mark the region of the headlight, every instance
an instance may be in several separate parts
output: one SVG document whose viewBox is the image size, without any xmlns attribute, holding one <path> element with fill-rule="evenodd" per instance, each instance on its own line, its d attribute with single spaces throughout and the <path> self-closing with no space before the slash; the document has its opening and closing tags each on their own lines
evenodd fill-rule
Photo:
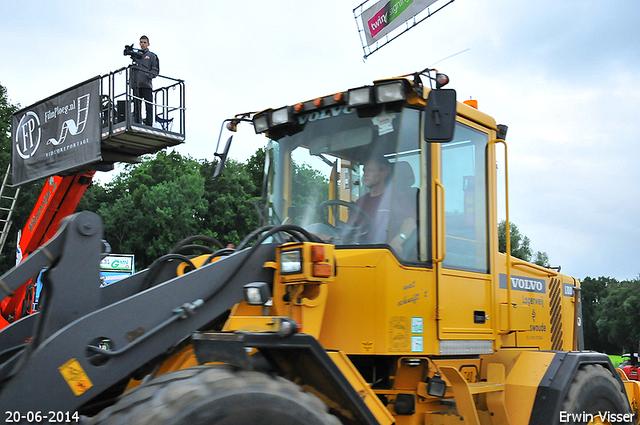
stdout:
<svg viewBox="0 0 640 425">
<path fill-rule="evenodd" d="M 246 284 L 243 288 L 245 297 L 245 299 L 248 305 L 263 305 L 269 301 L 271 297 L 271 292 L 267 283 L 263 282 L 254 282 Z"/>
<path fill-rule="evenodd" d="M 356 89 L 352 89 L 348 91 L 348 106 L 352 107 L 369 105 L 373 103 L 371 87 L 364 87 Z"/>
<path fill-rule="evenodd" d="M 261 113 L 254 116 L 253 120 L 254 128 L 257 135 L 268 130 L 269 128 L 269 110 Z"/>
<path fill-rule="evenodd" d="M 301 249 L 294 249 L 296 250 L 281 251 L 280 256 L 280 268 L 281 274 L 293 274 L 302 272 L 302 254 Z"/>
<path fill-rule="evenodd" d="M 403 81 L 399 81 L 390 83 L 377 85 L 375 86 L 376 94 L 376 99 L 378 103 L 385 103 L 399 101 L 406 99 L 406 95 L 404 87 Z"/>
<path fill-rule="evenodd" d="M 443 398 L 446 393 L 446 382 L 437 374 L 432 377 L 427 379 L 427 394 L 431 396 L 436 397 Z"/>
<path fill-rule="evenodd" d="M 273 111 L 271 117 L 271 121 L 273 127 L 278 125 L 290 123 L 292 120 L 291 107 L 287 106 Z"/>
</svg>

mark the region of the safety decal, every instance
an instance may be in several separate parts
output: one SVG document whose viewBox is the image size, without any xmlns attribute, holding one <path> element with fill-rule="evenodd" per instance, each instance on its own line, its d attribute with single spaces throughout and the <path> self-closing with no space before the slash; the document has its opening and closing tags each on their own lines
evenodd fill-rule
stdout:
<svg viewBox="0 0 640 425">
<path fill-rule="evenodd" d="M 91 381 L 78 361 L 74 357 L 58 368 L 63 377 L 70 387 L 76 396 L 80 396 L 90 388 L 93 386 Z"/>
<path fill-rule="evenodd" d="M 401 316 L 394 316 L 389 319 L 389 352 L 398 352 L 409 351 L 410 347 L 410 321 L 407 317 Z"/>
<path fill-rule="evenodd" d="M 423 337 L 421 336 L 411 336 L 411 351 L 414 352 L 422 352 L 424 351 L 423 344 Z"/>
<path fill-rule="evenodd" d="M 418 334 L 424 333 L 423 332 L 423 318 L 421 317 L 412 317 L 411 320 L 411 333 Z"/>
</svg>

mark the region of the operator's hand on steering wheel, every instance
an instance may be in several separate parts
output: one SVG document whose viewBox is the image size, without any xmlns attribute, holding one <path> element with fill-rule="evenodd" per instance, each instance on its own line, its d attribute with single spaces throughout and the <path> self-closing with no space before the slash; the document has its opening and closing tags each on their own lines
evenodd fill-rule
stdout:
<svg viewBox="0 0 640 425">
<path fill-rule="evenodd" d="M 321 215 L 324 224 L 330 226 L 339 231 L 345 237 L 343 243 L 349 243 L 351 238 L 359 239 L 366 235 L 372 228 L 372 222 L 370 216 L 361 208 L 354 203 L 341 200 L 329 200 L 320 204 Z M 340 220 L 339 207 L 343 206 L 352 211 L 349 213 L 350 219 L 347 221 Z M 334 224 L 330 223 L 325 212 L 326 207 L 331 207 Z M 365 220 L 359 225 L 350 224 L 349 222 L 355 222 L 355 217 L 361 217 Z"/>
</svg>

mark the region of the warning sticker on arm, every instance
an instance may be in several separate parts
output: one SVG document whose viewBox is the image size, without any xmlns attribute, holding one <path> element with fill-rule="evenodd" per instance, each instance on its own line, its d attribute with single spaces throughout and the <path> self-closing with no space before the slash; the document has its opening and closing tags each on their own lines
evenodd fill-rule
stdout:
<svg viewBox="0 0 640 425">
<path fill-rule="evenodd" d="M 78 361 L 74 357 L 58 368 L 63 377 L 70 387 L 76 396 L 80 396 L 90 388 L 93 386 L 91 381 Z"/>
</svg>

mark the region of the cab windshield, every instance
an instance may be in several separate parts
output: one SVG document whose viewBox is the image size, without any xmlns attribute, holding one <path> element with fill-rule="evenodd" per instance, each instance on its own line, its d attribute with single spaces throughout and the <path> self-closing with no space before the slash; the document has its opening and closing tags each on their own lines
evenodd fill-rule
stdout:
<svg viewBox="0 0 640 425">
<path fill-rule="evenodd" d="M 421 162 L 420 155 L 420 110 L 405 108 L 396 111 L 384 110 L 375 116 L 359 117 L 357 111 L 346 106 L 339 106 L 297 117 L 301 132 L 269 142 L 267 168 L 267 214 L 272 224 L 295 224 L 331 243 L 344 246 L 375 245 L 389 247 L 403 260 L 414 261 L 425 257 L 426 253 L 420 254 L 418 202 L 421 178 Z"/>
</svg>

